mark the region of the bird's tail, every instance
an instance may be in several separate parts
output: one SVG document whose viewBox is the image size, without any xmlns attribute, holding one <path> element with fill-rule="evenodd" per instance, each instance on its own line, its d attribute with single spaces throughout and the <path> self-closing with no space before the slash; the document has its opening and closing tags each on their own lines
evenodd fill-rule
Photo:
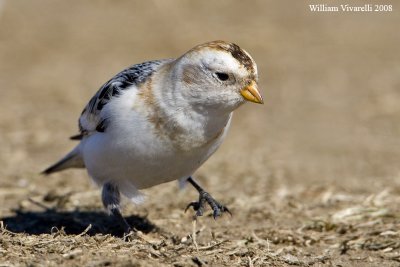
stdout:
<svg viewBox="0 0 400 267">
<path fill-rule="evenodd" d="M 52 173 L 56 172 L 69 168 L 84 168 L 85 166 L 80 152 L 79 145 L 78 145 L 70 152 L 64 157 L 60 160 L 43 171 L 42 174 L 48 175 Z"/>
</svg>

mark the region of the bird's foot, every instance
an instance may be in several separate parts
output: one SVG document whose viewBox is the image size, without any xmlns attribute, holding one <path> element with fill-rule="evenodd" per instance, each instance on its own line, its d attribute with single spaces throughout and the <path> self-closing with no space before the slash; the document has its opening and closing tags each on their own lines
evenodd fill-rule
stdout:
<svg viewBox="0 0 400 267">
<path fill-rule="evenodd" d="M 185 210 L 185 212 L 191 207 L 196 211 L 195 218 L 196 218 L 203 215 L 206 204 L 207 204 L 211 207 L 213 211 L 213 215 L 214 219 L 215 219 L 220 216 L 225 212 L 229 213 L 232 217 L 232 214 L 226 206 L 222 205 L 213 198 L 208 192 L 204 191 L 200 191 L 199 194 L 199 200 L 188 204 Z"/>
<path fill-rule="evenodd" d="M 136 229 L 132 228 L 126 220 L 122 215 L 119 209 L 120 208 L 110 208 L 111 214 L 112 214 L 119 224 L 121 228 L 124 232 L 123 233 L 123 239 L 125 240 L 129 240 L 133 238 L 131 237 L 135 237 Z"/>
<path fill-rule="evenodd" d="M 132 241 L 136 239 L 137 239 L 137 231 L 136 229 L 128 228 L 130 229 L 125 229 L 123 236 L 123 240 L 126 241 Z"/>
</svg>

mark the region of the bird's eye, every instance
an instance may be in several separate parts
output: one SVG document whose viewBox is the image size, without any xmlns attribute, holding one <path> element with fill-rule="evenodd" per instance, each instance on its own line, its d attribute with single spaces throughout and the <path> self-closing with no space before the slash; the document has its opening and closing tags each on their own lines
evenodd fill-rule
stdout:
<svg viewBox="0 0 400 267">
<path fill-rule="evenodd" d="M 226 73 L 216 72 L 215 74 L 219 80 L 223 81 L 227 81 L 229 79 L 229 75 Z"/>
</svg>

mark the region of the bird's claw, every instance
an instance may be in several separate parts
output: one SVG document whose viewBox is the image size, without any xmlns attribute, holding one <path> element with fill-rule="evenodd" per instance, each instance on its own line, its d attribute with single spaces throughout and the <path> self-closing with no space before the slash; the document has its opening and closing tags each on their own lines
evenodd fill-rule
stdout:
<svg viewBox="0 0 400 267">
<path fill-rule="evenodd" d="M 123 235 L 123 240 L 128 242 L 131 241 L 135 240 L 137 237 L 137 233 L 136 229 L 134 229 L 130 228 L 129 230 L 125 230 L 124 234 Z"/>
<path fill-rule="evenodd" d="M 215 219 L 220 216 L 225 212 L 226 212 L 232 216 L 232 214 L 226 206 L 222 205 L 213 198 L 208 192 L 202 191 L 199 195 L 199 200 L 197 201 L 192 202 L 188 204 L 185 210 L 185 212 L 191 207 L 193 207 L 193 210 L 196 211 L 195 218 L 203 215 L 206 204 L 206 203 L 212 208 L 213 212 L 213 218 Z"/>
</svg>

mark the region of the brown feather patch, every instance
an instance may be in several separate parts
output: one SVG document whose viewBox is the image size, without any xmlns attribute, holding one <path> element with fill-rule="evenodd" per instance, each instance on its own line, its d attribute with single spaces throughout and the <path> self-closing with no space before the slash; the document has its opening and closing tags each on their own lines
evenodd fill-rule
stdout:
<svg viewBox="0 0 400 267">
<path fill-rule="evenodd" d="M 138 96 L 142 99 L 145 104 L 145 111 L 147 119 L 152 126 L 153 124 L 154 133 L 159 137 L 163 139 L 167 138 L 173 143 L 176 148 L 182 149 L 182 139 L 184 131 L 177 122 L 170 118 L 165 113 L 159 105 L 156 100 L 152 90 L 152 79 L 150 78 L 144 85 L 143 83 L 144 88 L 141 88 Z"/>
<path fill-rule="evenodd" d="M 191 51 L 202 49 L 207 47 L 213 49 L 227 52 L 229 53 L 241 64 L 250 72 L 255 75 L 255 66 L 254 68 L 255 63 L 254 62 L 246 52 L 237 45 L 236 44 L 218 40 L 219 41 L 214 41 L 200 45 L 192 49 Z"/>
</svg>

